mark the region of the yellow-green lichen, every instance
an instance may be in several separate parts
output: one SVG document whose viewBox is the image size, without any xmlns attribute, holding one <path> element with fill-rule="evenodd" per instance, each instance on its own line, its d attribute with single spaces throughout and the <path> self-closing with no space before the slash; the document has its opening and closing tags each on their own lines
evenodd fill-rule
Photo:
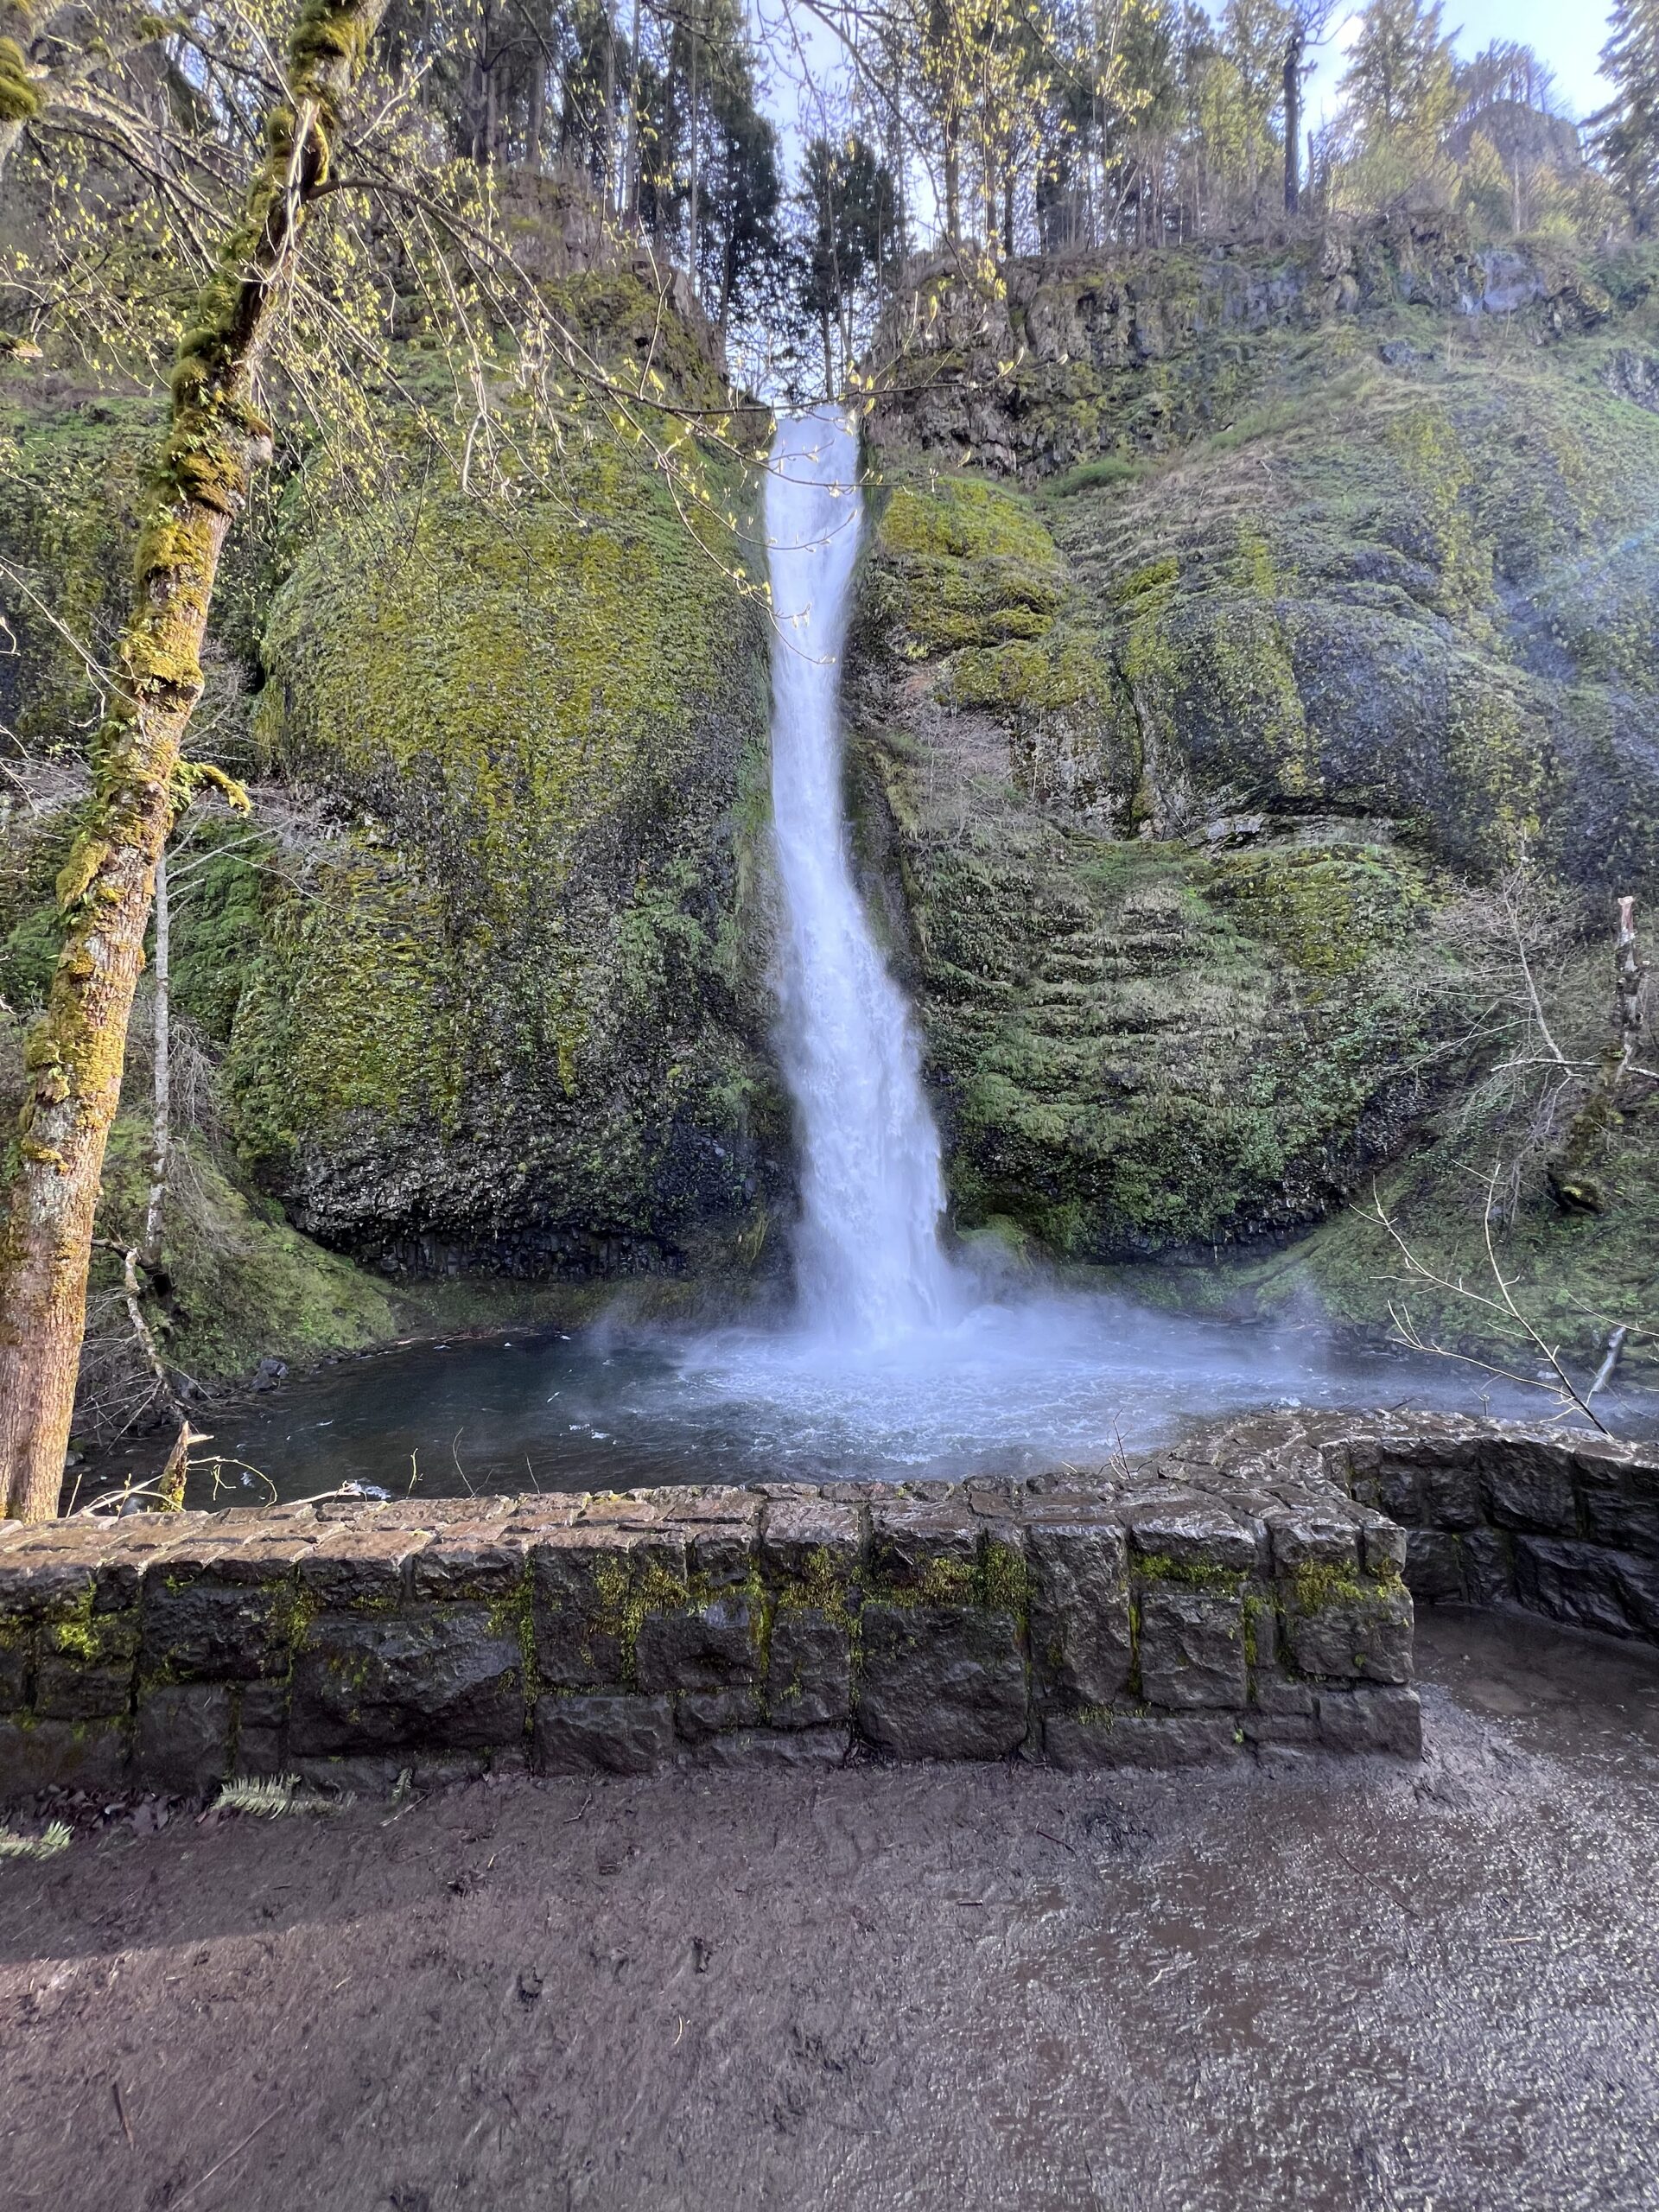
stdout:
<svg viewBox="0 0 1659 2212">
<path fill-rule="evenodd" d="M 1009 1614 L 1023 1627 L 1028 1615 L 1030 1588 L 1029 1571 L 1024 1551 L 997 1538 L 987 1538 L 979 1568 L 979 1600 L 987 1609 Z"/>
<path fill-rule="evenodd" d="M 781 1582 L 775 1599 L 779 1611 L 802 1610 L 817 1611 L 839 1626 L 849 1627 L 853 1618 L 857 1573 L 856 1560 L 829 1546 L 818 1546 L 808 1550 L 787 1579 Z"/>
<path fill-rule="evenodd" d="M 1181 1561 L 1164 1553 L 1139 1553 L 1132 1560 L 1132 1571 L 1142 1585 L 1172 1584 L 1223 1595 L 1236 1596 L 1243 1590 L 1247 1578 L 1243 1572 L 1202 1560 Z"/>
<path fill-rule="evenodd" d="M 1396 1571 L 1378 1578 L 1362 1577 L 1357 1570 L 1335 1562 L 1306 1562 L 1293 1572 L 1288 1585 L 1292 1603 L 1297 1611 L 1309 1615 L 1332 1605 L 1395 1600 L 1405 1589 L 1404 1581 Z"/>
<path fill-rule="evenodd" d="M 683 1611 L 690 1602 L 690 1586 L 655 1559 L 639 1559 L 626 1551 L 598 1556 L 590 1570 L 594 1604 L 588 1623 L 593 1633 L 613 1639 L 619 1647 L 621 1680 L 631 1683 L 635 1678 L 639 1636 L 647 1615 Z"/>
</svg>

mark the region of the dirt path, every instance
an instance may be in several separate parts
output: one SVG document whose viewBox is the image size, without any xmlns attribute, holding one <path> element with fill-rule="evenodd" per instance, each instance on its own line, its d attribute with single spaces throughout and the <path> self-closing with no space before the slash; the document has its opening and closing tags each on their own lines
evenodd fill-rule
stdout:
<svg viewBox="0 0 1659 2212">
<path fill-rule="evenodd" d="M 315 2212 L 705 2208 L 1112 2208 L 1112 2212 L 1652 2208 L 1659 2196 L 1659 1658 L 1535 1625 L 1431 1613 L 1420 1624 L 1433 1752 L 1423 1770 L 1313 1764 L 1217 1776 L 1072 1777 L 995 1769 L 691 1777 L 595 1785 L 509 1782 L 321 1821 L 116 1829 L 44 1865 L 0 1866 L 0 2196 L 10 2212 L 178 2207 Z"/>
</svg>

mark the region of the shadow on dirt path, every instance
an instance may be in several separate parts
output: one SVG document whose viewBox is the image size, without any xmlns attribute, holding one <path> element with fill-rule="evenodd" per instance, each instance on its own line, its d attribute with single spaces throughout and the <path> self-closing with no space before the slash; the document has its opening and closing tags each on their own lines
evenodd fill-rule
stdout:
<svg viewBox="0 0 1659 2212">
<path fill-rule="evenodd" d="M 9 2212 L 478 2212 L 824 2207 L 1215 2212 L 1516 2212 L 1654 2206 L 1659 2190 L 1659 1656 L 1521 1620 L 1445 1611 L 1419 1617 L 1430 1754 L 1423 1767 L 1305 1760 L 1213 1774 L 1088 1777 L 998 1768 L 699 1776 L 596 1784 L 506 1781 L 322 1820 L 118 1828 L 46 1864 L 0 1866 L 0 2170 Z"/>
</svg>

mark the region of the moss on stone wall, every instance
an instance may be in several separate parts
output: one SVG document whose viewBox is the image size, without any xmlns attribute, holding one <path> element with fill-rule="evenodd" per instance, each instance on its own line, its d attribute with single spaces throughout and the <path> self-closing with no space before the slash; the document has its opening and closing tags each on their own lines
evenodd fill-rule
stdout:
<svg viewBox="0 0 1659 2212">
<path fill-rule="evenodd" d="M 1121 580 L 1114 626 L 1062 568 L 1040 514 L 1011 487 L 993 491 L 1000 547 L 1017 535 L 1026 563 L 1054 580 L 1044 636 L 997 639 L 994 613 L 969 641 L 934 626 L 932 653 L 918 664 L 912 596 L 954 566 L 953 604 L 994 603 L 1000 559 L 959 528 L 960 486 L 936 523 L 927 514 L 938 486 L 913 478 L 878 513 L 867 566 L 851 673 L 869 868 L 903 887 L 891 925 L 917 995 L 944 1125 L 957 1226 L 1011 1225 L 1074 1259 L 1212 1243 L 1315 1217 L 1386 1127 L 1427 1020 L 1417 981 L 1427 961 L 1428 874 L 1392 836 L 1357 836 L 1340 820 L 1254 831 L 1246 844 L 1150 835 L 1185 786 L 1184 763 L 1147 746 L 1135 694 L 1168 664 L 1161 619 L 1179 584 L 1179 560 L 1148 562 Z M 1259 536 L 1236 537 L 1230 561 L 1254 588 L 1272 588 L 1271 559 Z M 1262 716 L 1255 726 L 1281 760 L 1284 735 Z M 935 548 L 932 570 L 918 569 L 917 547 Z"/>
</svg>

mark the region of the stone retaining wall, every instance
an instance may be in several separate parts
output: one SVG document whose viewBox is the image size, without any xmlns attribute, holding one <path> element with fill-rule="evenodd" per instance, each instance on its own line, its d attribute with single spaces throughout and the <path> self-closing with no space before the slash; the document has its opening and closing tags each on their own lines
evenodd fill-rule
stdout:
<svg viewBox="0 0 1659 2212">
<path fill-rule="evenodd" d="M 1292 1471 L 1311 1484 L 1323 1479 L 1402 1526 L 1406 1538 L 1404 1580 L 1418 1601 L 1519 1606 L 1571 1624 L 1659 1644 L 1659 1444 L 1630 1445 L 1582 1430 L 1533 1430 L 1516 1425 L 1406 1413 L 1383 1416 L 1269 1416 L 1220 1428 L 1160 1462 L 1166 1474 L 1203 1481 L 1210 1470 L 1224 1470 L 1242 1503 L 1265 1470 L 1277 1480 Z"/>
<path fill-rule="evenodd" d="M 359 1788 L 518 1763 L 544 1773 L 645 1771 L 670 1762 L 839 1762 L 856 1749 L 902 1759 L 1042 1757 L 1065 1767 L 1180 1764 L 1274 1746 L 1417 1753 L 1411 1598 L 1522 1604 L 1589 1627 L 1659 1642 L 1659 1453 L 1583 1436 L 1440 1417 L 1270 1416 L 1212 1430 L 1144 1466 L 1007 1484 L 675 1489 L 607 1496 L 332 1504 L 0 1528 L 0 1801 L 54 1782 L 196 1791 L 227 1775 L 293 1772 Z"/>
<path fill-rule="evenodd" d="M 1402 1534 L 1382 1515 L 1292 1469 L 1244 1494 L 1224 1469 L 1189 1480 L 1154 1469 L 1025 1484 L 772 1486 L 156 1515 L 0 1530 L 0 1798 L 57 1782 L 197 1791 L 227 1775 L 289 1771 L 353 1786 L 518 1762 L 545 1773 L 644 1771 L 669 1762 L 840 1761 L 856 1747 L 901 1759 L 1044 1756 L 1066 1767 L 1181 1763 L 1277 1744 L 1414 1753 L 1420 1739 Z"/>
</svg>

